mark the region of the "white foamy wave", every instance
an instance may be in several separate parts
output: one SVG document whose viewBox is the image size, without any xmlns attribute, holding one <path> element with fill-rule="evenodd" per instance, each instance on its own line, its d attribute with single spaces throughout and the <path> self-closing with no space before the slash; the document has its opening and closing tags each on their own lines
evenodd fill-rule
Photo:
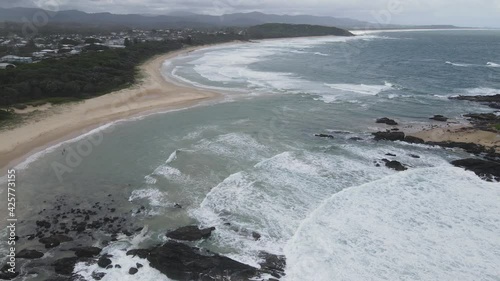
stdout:
<svg viewBox="0 0 500 281">
<path fill-rule="evenodd" d="M 495 63 L 491 62 L 487 62 L 487 66 L 489 67 L 493 67 L 496 68 L 500 67 L 500 64 Z"/>
<path fill-rule="evenodd" d="M 138 280 L 138 276 L 139 274 L 141 280 L 145 280 L 172 281 L 159 271 L 151 267 L 148 261 L 139 257 L 127 256 L 126 254 L 128 243 L 116 243 L 104 249 L 104 252 L 111 255 L 112 265 L 120 265 L 121 268 L 114 267 L 107 269 L 100 268 L 97 264 L 88 265 L 84 262 L 80 262 L 76 264 L 73 272 L 83 277 L 83 280 L 91 281 L 95 280 L 92 276 L 93 273 L 105 273 L 104 277 L 99 280 L 106 281 L 134 281 Z M 137 274 L 137 275 L 133 275 L 129 274 L 129 269 L 133 267 L 136 268 L 138 263 L 142 265 Z"/>
<path fill-rule="evenodd" d="M 387 82 L 386 81 L 384 85 L 375 85 L 353 84 L 324 84 L 327 86 L 335 90 L 338 90 L 342 92 L 348 92 L 366 95 L 376 95 L 384 91 L 385 91 L 389 90 L 393 88 L 393 84 Z"/>
<path fill-rule="evenodd" d="M 313 55 L 324 56 L 330 56 L 327 54 L 319 52 L 316 52 L 312 54 L 315 54 Z"/>
<path fill-rule="evenodd" d="M 287 281 L 304 280 L 328 281 L 333 280 L 476 280 L 480 275 L 482 280 L 497 280 L 500 257 L 500 242 L 497 237 L 500 232 L 500 204 L 500 191 L 498 184 L 484 182 L 472 173 L 452 167 L 448 164 L 440 167 L 415 169 L 360 186 L 346 189 L 327 200 L 305 219 L 285 248 L 287 259 Z"/>
<path fill-rule="evenodd" d="M 130 202 L 137 200 L 144 199 L 148 200 L 149 204 L 152 206 L 159 207 L 163 207 L 169 205 L 170 203 L 168 199 L 168 194 L 164 191 L 160 191 L 159 189 L 155 188 L 148 188 L 146 189 L 134 190 L 130 196 L 129 199 Z"/>
<path fill-rule="evenodd" d="M 273 253 L 282 253 L 283 247 L 309 212 L 313 210 L 327 197 L 353 184 L 373 180 L 394 172 L 388 169 L 381 169 L 372 164 L 372 160 L 355 161 L 339 156 L 320 153 L 298 152 L 285 152 L 264 160 L 257 164 L 253 168 L 231 175 L 212 189 L 207 195 L 198 209 L 191 211 L 192 215 L 204 225 L 218 227 L 212 238 L 216 246 L 233 249 L 229 256 L 246 263 L 254 265 L 258 262 L 258 252 L 263 250 Z M 256 241 L 250 236 L 253 230 L 262 235 L 261 239 Z M 374 155 L 365 152 L 360 158 Z M 226 221 L 232 225 L 226 226 Z"/>
<path fill-rule="evenodd" d="M 445 63 L 453 66 L 462 67 L 469 67 L 474 65 L 471 64 L 459 63 L 455 63 L 448 61 L 445 62 Z"/>
</svg>

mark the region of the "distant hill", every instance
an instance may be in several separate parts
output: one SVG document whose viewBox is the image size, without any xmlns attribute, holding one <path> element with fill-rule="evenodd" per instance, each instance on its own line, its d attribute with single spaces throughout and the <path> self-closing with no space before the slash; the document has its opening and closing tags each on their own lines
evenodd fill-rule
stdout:
<svg viewBox="0 0 500 281">
<path fill-rule="evenodd" d="M 247 31 L 249 37 L 255 39 L 276 38 L 295 37 L 318 36 L 334 35 L 339 36 L 353 36 L 355 35 L 348 31 L 347 30 L 334 27 L 330 27 L 314 25 L 298 24 L 300 25 L 284 24 L 264 24 L 250 27 Z"/>
<path fill-rule="evenodd" d="M 122 26 L 132 28 L 151 28 L 204 27 L 225 27 L 229 26 L 238 27 L 246 27 L 268 23 L 307 24 L 329 26 L 334 26 L 342 28 L 365 28 L 369 23 L 361 21 L 345 18 L 324 17 L 304 15 L 290 16 L 292 15 L 275 15 L 256 12 L 248 13 L 238 13 L 219 16 L 201 15 L 183 12 L 179 12 L 168 15 L 151 15 L 98 13 L 87 13 L 75 10 L 67 10 L 55 13 L 48 12 L 50 23 L 73 23 L 86 24 L 90 26 Z M 41 11 L 40 9 L 30 8 L 12 8 L 8 9 L 0 9 L 0 21 L 25 22 L 23 19 L 32 19 L 34 14 Z"/>
</svg>

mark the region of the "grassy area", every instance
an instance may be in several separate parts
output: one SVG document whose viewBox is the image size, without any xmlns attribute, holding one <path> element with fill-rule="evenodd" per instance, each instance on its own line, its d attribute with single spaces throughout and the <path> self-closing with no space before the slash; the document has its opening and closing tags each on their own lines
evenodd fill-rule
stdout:
<svg viewBox="0 0 500 281">
<path fill-rule="evenodd" d="M 53 98 L 48 98 L 36 100 L 28 102 L 25 103 L 25 105 L 36 107 L 49 103 L 54 105 L 72 102 L 77 102 L 83 100 L 78 98 L 72 97 L 51 97 Z"/>
<path fill-rule="evenodd" d="M 497 124 L 493 126 L 495 130 L 500 131 L 500 124 Z"/>
</svg>

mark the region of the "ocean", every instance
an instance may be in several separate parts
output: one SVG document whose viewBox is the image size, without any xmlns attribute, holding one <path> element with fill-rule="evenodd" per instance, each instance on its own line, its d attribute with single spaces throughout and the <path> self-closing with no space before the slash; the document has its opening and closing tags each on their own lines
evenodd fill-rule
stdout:
<svg viewBox="0 0 500 281">
<path fill-rule="evenodd" d="M 217 228 L 211 238 L 196 245 L 258 267 L 260 251 L 287 256 L 286 281 L 377 280 L 500 280 L 500 184 L 482 181 L 473 173 L 452 166 L 449 161 L 470 157 L 465 151 L 396 142 L 374 142 L 370 133 L 388 128 L 374 122 L 379 117 L 395 118 L 405 129 L 415 130 L 429 123 L 432 115 L 441 114 L 463 123 L 463 113 L 493 112 L 491 108 L 477 103 L 449 100 L 450 95 L 500 95 L 500 30 L 436 30 L 367 33 L 350 38 L 328 37 L 269 40 L 209 47 L 165 62 L 162 71 L 167 79 L 224 93 L 224 98 L 193 107 L 116 122 L 38 154 L 18 167 L 18 215 L 23 219 L 19 231 L 27 231 L 57 200 L 72 206 L 94 206 L 95 202 L 107 203 L 135 226 L 147 226 L 140 233 L 132 236 L 121 235 L 104 248 L 122 268 L 109 269 L 102 280 L 136 280 L 127 269 L 141 259 L 126 256 L 124 250 L 150 246 L 166 241 L 165 233 L 178 227 L 194 224 Z M 142 260 L 141 280 L 169 280 Z M 402 173 L 377 165 L 385 158 L 400 161 L 410 168 Z M 89 280 L 98 266 L 79 263 L 74 271 Z M 44 280 L 51 273 L 42 268 L 30 280 Z M 69 164 L 63 149 L 69 153 L 77 151 L 80 156 Z M 102 245 L 97 232 L 92 239 L 84 238 L 89 244 Z M 320 133 L 332 135 L 334 139 L 314 137 Z M 254 231 L 262 237 L 254 240 Z"/>
</svg>

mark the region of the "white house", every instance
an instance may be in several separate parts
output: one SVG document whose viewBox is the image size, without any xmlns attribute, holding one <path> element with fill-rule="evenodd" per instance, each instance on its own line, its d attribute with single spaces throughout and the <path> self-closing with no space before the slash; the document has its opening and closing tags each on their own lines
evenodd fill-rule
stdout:
<svg viewBox="0 0 500 281">
<path fill-rule="evenodd" d="M 9 69 L 16 68 L 16 66 L 12 64 L 6 63 L 0 63 L 0 69 Z"/>
</svg>

